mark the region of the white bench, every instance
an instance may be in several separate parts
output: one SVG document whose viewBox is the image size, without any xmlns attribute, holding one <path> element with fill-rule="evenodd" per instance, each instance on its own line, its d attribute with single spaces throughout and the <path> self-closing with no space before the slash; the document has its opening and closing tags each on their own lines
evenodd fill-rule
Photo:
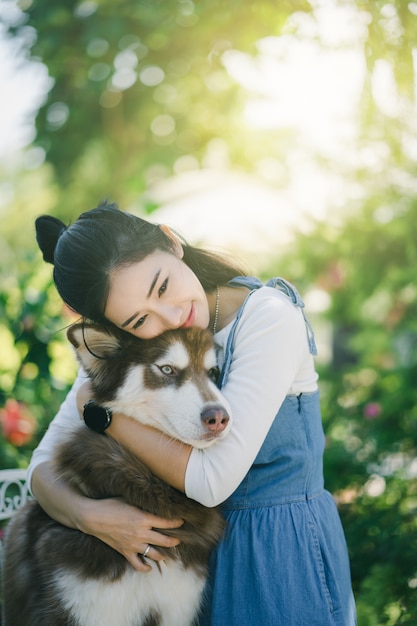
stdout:
<svg viewBox="0 0 417 626">
<path fill-rule="evenodd" d="M 0 521 L 8 520 L 19 509 L 32 497 L 28 489 L 26 481 L 26 470 L 22 469 L 5 469 L 0 471 Z M 3 532 L 0 536 L 0 586 L 2 582 L 3 546 L 2 544 Z"/>
<path fill-rule="evenodd" d="M 30 495 L 26 480 L 26 470 L 20 469 L 15 469 L 11 470 L 0 470 L 0 521 L 8 520 L 29 500 L 33 497 Z M 1 581 L 1 569 L 3 553 L 3 532 L 0 533 L 0 583 Z"/>
<path fill-rule="evenodd" d="M 0 520 L 7 520 L 31 498 L 26 481 L 26 470 L 22 469 L 5 469 L 0 471 Z"/>
<path fill-rule="evenodd" d="M 0 521 L 8 520 L 19 509 L 32 497 L 28 489 L 26 481 L 26 470 L 22 469 L 5 469 L 0 471 Z M 3 529 L 0 536 L 0 585 L 1 580 L 3 557 Z"/>
</svg>

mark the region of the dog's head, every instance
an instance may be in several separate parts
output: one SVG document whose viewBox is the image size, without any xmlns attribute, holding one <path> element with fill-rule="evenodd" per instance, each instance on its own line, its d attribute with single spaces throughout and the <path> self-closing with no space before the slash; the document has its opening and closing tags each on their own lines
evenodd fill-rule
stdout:
<svg viewBox="0 0 417 626">
<path fill-rule="evenodd" d="M 198 448 L 206 447 L 227 435 L 231 424 L 230 408 L 215 384 L 218 373 L 212 335 L 207 331 L 195 328 L 168 331 L 154 339 L 142 340 L 126 333 L 108 330 L 98 325 L 77 324 L 69 328 L 67 335 L 75 350 L 78 360 L 90 377 L 97 401 L 115 412 L 120 412 L 130 416 L 145 424 L 153 426 L 173 437 Z"/>
</svg>

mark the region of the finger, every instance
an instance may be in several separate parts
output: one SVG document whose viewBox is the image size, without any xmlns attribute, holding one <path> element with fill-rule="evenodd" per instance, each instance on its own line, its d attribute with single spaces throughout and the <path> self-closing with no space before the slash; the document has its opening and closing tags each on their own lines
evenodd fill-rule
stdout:
<svg viewBox="0 0 417 626">
<path fill-rule="evenodd" d="M 147 523 L 152 527 L 156 529 L 171 529 L 180 527 L 184 524 L 184 520 L 179 518 L 170 520 L 168 519 L 158 517 L 151 514 L 147 514 L 146 519 Z"/>
<path fill-rule="evenodd" d="M 151 546 L 147 553 L 146 558 L 143 553 L 141 553 L 126 555 L 126 557 L 136 571 L 147 572 L 151 571 L 152 567 L 150 563 L 146 560 L 158 561 L 160 562 L 165 560 L 165 556 L 164 556 L 157 550 Z"/>
<path fill-rule="evenodd" d="M 167 557 L 162 554 L 153 546 L 149 546 L 149 550 L 148 548 L 147 550 L 149 543 L 145 548 L 144 552 L 138 554 L 139 558 L 144 562 L 146 563 L 146 559 L 150 559 L 154 561 L 164 561 Z"/>
<path fill-rule="evenodd" d="M 147 538 L 149 544 L 151 544 L 157 548 L 158 546 L 166 548 L 171 548 L 177 546 L 182 542 L 178 538 L 174 537 L 168 536 L 155 530 L 151 529 Z"/>
<path fill-rule="evenodd" d="M 128 554 L 130 555 L 125 555 L 127 559 L 132 566 L 136 571 L 145 572 L 149 572 L 152 568 L 150 564 L 146 562 L 146 561 L 141 555 L 137 554 Z"/>
<path fill-rule="evenodd" d="M 148 553 L 146 557 L 151 559 L 154 561 L 164 561 L 166 560 L 166 556 L 160 553 L 157 549 L 152 547 L 150 551 Z"/>
</svg>

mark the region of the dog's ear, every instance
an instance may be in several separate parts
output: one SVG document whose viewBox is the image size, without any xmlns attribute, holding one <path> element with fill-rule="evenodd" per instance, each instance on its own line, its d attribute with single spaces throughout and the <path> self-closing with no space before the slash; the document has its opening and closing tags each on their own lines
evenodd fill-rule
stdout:
<svg viewBox="0 0 417 626">
<path fill-rule="evenodd" d="M 90 372 L 96 369 L 102 363 L 117 356 L 121 351 L 121 345 L 118 336 L 109 332 L 108 330 L 101 326 L 97 325 L 79 323 L 70 327 L 67 332 L 67 336 L 74 348 L 78 359 L 86 371 Z"/>
</svg>

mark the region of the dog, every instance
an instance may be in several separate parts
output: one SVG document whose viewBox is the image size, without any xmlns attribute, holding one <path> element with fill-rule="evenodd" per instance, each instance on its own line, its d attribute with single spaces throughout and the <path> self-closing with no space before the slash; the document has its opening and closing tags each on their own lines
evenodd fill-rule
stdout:
<svg viewBox="0 0 417 626">
<path fill-rule="evenodd" d="M 80 421 L 80 425 L 57 449 L 55 460 L 58 475 L 74 488 L 90 498 L 120 497 L 129 504 L 161 517 L 184 519 L 184 524 L 179 529 L 159 531 L 179 538 L 182 542 L 175 548 L 158 548 L 166 557 L 163 562 L 147 561 L 153 567 L 150 572 L 137 572 L 123 556 L 96 538 L 59 524 L 48 516 L 35 501 L 31 501 L 15 515 L 7 530 L 4 569 L 4 626 L 187 626 L 197 623 L 203 599 L 209 553 L 221 538 L 224 530 L 224 521 L 218 508 L 206 508 L 156 477 L 139 459 L 106 435 L 92 432 Z M 67 333 L 80 363 L 90 377 L 96 401 L 114 412 L 124 413 L 144 424 L 153 426 L 171 437 L 198 448 L 206 448 L 227 435 L 231 425 L 230 409 L 214 382 L 218 373 L 212 335 L 208 331 L 194 328 L 168 331 L 155 339 L 143 340 L 95 325 L 75 324 Z"/>
</svg>

